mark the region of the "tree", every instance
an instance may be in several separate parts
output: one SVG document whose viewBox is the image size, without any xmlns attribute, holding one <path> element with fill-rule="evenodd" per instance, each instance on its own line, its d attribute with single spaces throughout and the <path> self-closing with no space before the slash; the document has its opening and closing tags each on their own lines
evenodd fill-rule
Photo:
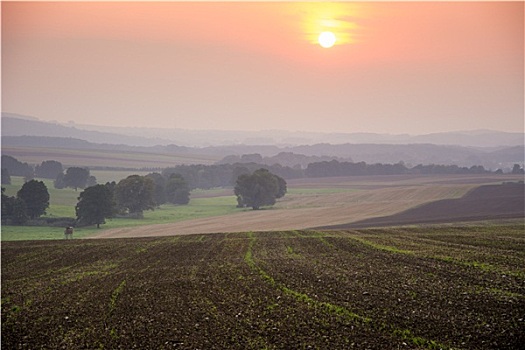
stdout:
<svg viewBox="0 0 525 350">
<path fill-rule="evenodd" d="M 6 224 L 8 219 L 12 218 L 14 205 L 15 197 L 5 195 L 5 190 L 6 190 L 3 186 L 1 189 L 1 218 L 2 224 Z"/>
<path fill-rule="evenodd" d="M 9 172 L 7 168 L 2 168 L 1 171 L 1 184 L 11 184 L 11 178 Z"/>
<path fill-rule="evenodd" d="M 94 176 L 89 176 L 86 183 L 86 187 L 91 187 L 96 185 L 97 183 L 96 177 Z"/>
<path fill-rule="evenodd" d="M 278 184 L 278 191 L 276 195 L 276 196 L 277 199 L 281 198 L 286 194 L 287 190 L 287 185 L 286 181 L 282 178 L 276 175 L 274 175 L 277 180 Z"/>
<path fill-rule="evenodd" d="M 63 172 L 63 168 L 62 163 L 52 160 L 42 161 L 41 165 L 37 165 L 35 168 L 35 176 L 41 178 L 56 179 L 57 175 Z"/>
<path fill-rule="evenodd" d="M 32 180 L 25 183 L 22 187 L 17 193 L 17 197 L 25 202 L 26 207 L 27 211 L 27 215 L 32 219 L 36 218 L 43 214 L 45 214 L 45 210 L 49 207 L 49 201 L 50 197 L 46 186 L 43 181 Z"/>
<path fill-rule="evenodd" d="M 28 219 L 27 208 L 25 201 L 19 198 L 15 198 L 13 202 L 13 205 L 11 219 L 13 224 L 17 225 L 21 225 L 27 222 Z"/>
<path fill-rule="evenodd" d="M 53 183 L 54 187 L 54 188 L 59 189 L 63 189 L 67 186 L 66 185 L 64 181 L 64 175 L 61 171 L 61 173 L 59 173 Z"/>
<path fill-rule="evenodd" d="M 511 172 L 513 174 L 524 174 L 524 169 L 519 166 L 521 165 L 517 164 L 515 164 L 514 163 L 513 168 Z"/>
<path fill-rule="evenodd" d="M 234 186 L 236 184 L 236 180 L 237 180 L 239 176 L 244 175 L 248 175 L 251 173 L 249 169 L 247 167 L 238 165 L 233 168 L 231 181 L 230 184 L 230 185 Z"/>
<path fill-rule="evenodd" d="M 1 155 L 1 168 L 8 170 L 11 176 L 21 176 L 27 178 L 32 177 L 34 172 L 32 167 L 26 163 L 19 162 L 16 158 L 6 155 Z"/>
<path fill-rule="evenodd" d="M 234 192 L 237 197 L 237 200 L 240 207 L 249 206 L 256 210 L 260 209 L 261 206 L 273 205 L 276 201 L 276 199 L 282 197 L 286 192 L 286 182 L 282 179 L 265 169 L 259 169 L 250 175 L 246 174 L 240 175 L 237 180 Z"/>
<path fill-rule="evenodd" d="M 184 205 L 189 203 L 190 198 L 190 190 L 188 185 L 184 178 L 179 174 L 172 174 L 169 179 L 166 185 L 166 197 L 168 202 L 175 204 L 180 204 Z"/>
<path fill-rule="evenodd" d="M 153 173 L 147 174 L 146 177 L 150 178 L 154 181 L 155 185 L 154 198 L 157 205 L 158 206 L 162 205 L 162 204 L 166 203 L 166 192 L 165 194 L 166 179 L 159 173 L 155 172 Z"/>
<path fill-rule="evenodd" d="M 114 199 L 110 189 L 105 185 L 99 185 L 88 187 L 82 192 L 78 198 L 78 202 L 75 208 L 76 212 L 77 220 L 81 225 L 91 225 L 96 224 L 99 229 L 100 225 L 105 223 L 105 219 L 113 217 L 116 211 Z"/>
<path fill-rule="evenodd" d="M 155 185 L 152 179 L 144 176 L 135 175 L 131 175 L 119 182 L 115 189 L 115 197 L 118 207 L 127 212 L 138 217 L 142 217 L 144 210 L 154 209 L 155 205 L 154 196 Z"/>
<path fill-rule="evenodd" d="M 74 188 L 76 192 L 78 188 L 85 188 L 87 184 L 88 179 L 90 175 L 90 173 L 88 169 L 77 167 L 71 167 L 67 169 L 63 179 L 65 186 Z"/>
</svg>

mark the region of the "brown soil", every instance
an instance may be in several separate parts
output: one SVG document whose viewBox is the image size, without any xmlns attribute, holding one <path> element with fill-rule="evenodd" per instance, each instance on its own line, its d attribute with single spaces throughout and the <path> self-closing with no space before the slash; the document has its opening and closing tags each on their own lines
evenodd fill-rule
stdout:
<svg viewBox="0 0 525 350">
<path fill-rule="evenodd" d="M 326 226 L 325 229 L 330 228 L 334 229 L 355 228 L 360 228 L 378 226 L 388 226 L 433 223 L 441 223 L 467 221 L 493 220 L 525 217 L 525 185 L 522 183 L 505 183 L 501 185 L 487 185 L 476 188 L 470 191 L 460 198 L 454 199 L 447 199 L 431 202 L 393 215 L 367 219 L 359 221 L 341 225 Z"/>
<path fill-rule="evenodd" d="M 525 341 L 524 323 L 525 293 L 523 258 L 525 247 L 521 225 L 435 229 L 391 229 L 336 232 L 304 231 L 266 232 L 104 240 L 2 242 L 2 330 L 2 349 L 319 349 L 519 349 Z"/>
</svg>

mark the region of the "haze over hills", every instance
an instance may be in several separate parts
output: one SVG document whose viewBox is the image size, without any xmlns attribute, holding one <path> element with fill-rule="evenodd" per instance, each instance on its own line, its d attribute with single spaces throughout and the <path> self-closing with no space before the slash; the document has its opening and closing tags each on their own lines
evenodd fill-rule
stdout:
<svg viewBox="0 0 525 350">
<path fill-rule="evenodd" d="M 76 138 L 96 143 L 119 144 L 124 144 L 132 146 L 150 146 L 175 144 L 179 146 L 198 147 L 233 145 L 274 145 L 284 147 L 288 146 L 311 145 L 320 143 L 333 144 L 343 144 L 347 143 L 356 144 L 417 144 L 428 143 L 438 145 L 453 145 L 478 148 L 524 146 L 524 133 L 514 133 L 485 130 L 461 131 L 455 132 L 435 133 L 423 135 L 363 133 L 322 133 L 276 130 L 250 131 L 192 130 L 161 128 L 105 127 L 72 123 L 62 124 L 55 122 L 43 121 L 33 117 L 9 113 L 2 113 L 2 136 L 35 136 L 68 137 Z"/>
<path fill-rule="evenodd" d="M 510 169 L 515 162 L 523 165 L 525 154 L 522 133 L 511 133 L 487 131 L 477 131 L 458 133 L 446 133 L 415 136 L 403 135 L 298 133 L 283 131 L 246 132 L 236 131 L 201 131 L 116 128 L 105 128 L 92 126 L 68 125 L 41 121 L 35 118 L 2 113 L 2 154 L 10 155 L 23 160 L 30 148 L 37 148 L 99 150 L 175 155 L 200 155 L 209 160 L 225 158 L 223 162 L 240 161 L 242 155 L 257 154 L 261 155 L 261 161 L 270 165 L 276 163 L 291 166 L 299 165 L 304 167 L 307 162 L 334 159 L 345 161 L 391 164 L 401 162 L 414 166 L 418 164 L 437 164 L 467 166 L 481 165 L 488 169 Z M 283 144 L 285 140 L 293 140 L 299 144 Z M 158 137 L 146 137 L 153 134 L 158 130 Z M 141 131 L 142 136 L 130 134 Z M 469 145 L 457 145 L 461 143 Z"/>
</svg>

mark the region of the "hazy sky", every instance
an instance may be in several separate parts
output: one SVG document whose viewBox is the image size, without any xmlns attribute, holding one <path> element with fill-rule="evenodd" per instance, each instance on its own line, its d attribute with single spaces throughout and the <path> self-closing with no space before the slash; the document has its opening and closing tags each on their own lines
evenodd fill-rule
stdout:
<svg viewBox="0 0 525 350">
<path fill-rule="evenodd" d="M 98 3 L 94 2 L 2 2 L 2 111 L 30 115 L 45 120 L 119 126 L 247 130 L 272 129 L 337 132 L 426 133 L 457 130 L 488 129 L 524 132 L 524 2 L 453 2 L 353 3 L 149 2 Z M 332 31 L 338 39 L 333 47 L 323 49 L 316 40 L 322 31 Z"/>
</svg>

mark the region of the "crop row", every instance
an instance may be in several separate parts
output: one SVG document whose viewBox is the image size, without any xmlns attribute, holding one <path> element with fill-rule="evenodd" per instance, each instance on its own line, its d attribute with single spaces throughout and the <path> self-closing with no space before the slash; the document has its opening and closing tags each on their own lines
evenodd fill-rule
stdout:
<svg viewBox="0 0 525 350">
<path fill-rule="evenodd" d="M 64 348 L 71 349 L 344 349 L 426 348 L 514 349 L 524 342 L 525 282 L 523 276 L 521 226 L 493 228 L 500 234 L 474 229 L 464 232 L 423 229 L 314 232 L 308 231 L 264 232 L 103 240 L 45 241 L 6 242 L 2 244 L 2 347 L 13 349 Z M 466 241 L 461 236 L 471 235 L 473 239 Z"/>
</svg>

